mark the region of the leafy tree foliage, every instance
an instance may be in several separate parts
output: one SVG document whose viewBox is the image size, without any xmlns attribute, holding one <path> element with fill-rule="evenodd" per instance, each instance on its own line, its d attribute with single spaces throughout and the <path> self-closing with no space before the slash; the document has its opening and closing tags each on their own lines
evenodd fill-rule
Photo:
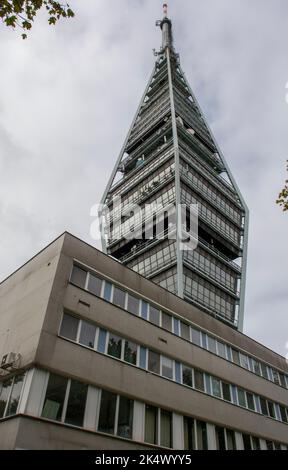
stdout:
<svg viewBox="0 0 288 470">
<path fill-rule="evenodd" d="M 23 40 L 27 37 L 27 33 L 32 27 L 35 18 L 40 9 L 46 9 L 48 17 L 48 21 L 50 25 L 55 25 L 60 18 L 69 18 L 74 17 L 74 13 L 67 3 L 63 4 L 54 0 L 0 0 L 0 17 L 5 25 L 12 28 L 20 27 L 23 31 L 22 36 Z"/>
<path fill-rule="evenodd" d="M 275 202 L 281 206 L 284 212 L 288 210 L 288 180 L 286 180 L 285 183 L 285 185 L 282 191 L 280 192 L 277 201 Z M 287 172 L 288 170 L 288 159 L 287 161 Z"/>
</svg>

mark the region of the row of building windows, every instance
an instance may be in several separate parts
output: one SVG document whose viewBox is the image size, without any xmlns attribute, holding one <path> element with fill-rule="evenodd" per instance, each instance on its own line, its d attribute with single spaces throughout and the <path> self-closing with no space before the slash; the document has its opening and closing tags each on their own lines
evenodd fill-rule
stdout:
<svg viewBox="0 0 288 470">
<path fill-rule="evenodd" d="M 198 244 L 197 248 L 194 250 L 189 250 L 184 251 L 183 256 L 184 260 L 186 260 L 204 273 L 216 280 L 225 287 L 231 291 L 236 292 L 237 288 L 237 273 L 223 263 L 219 261 L 205 250 Z"/>
<path fill-rule="evenodd" d="M 217 229 L 222 234 L 229 239 L 233 241 L 238 246 L 240 242 L 240 230 L 238 229 L 226 218 L 222 214 L 218 213 L 202 199 L 198 195 L 194 195 L 189 188 L 184 184 L 181 193 L 181 201 L 188 205 L 193 204 L 198 204 L 199 210 L 199 216 L 202 217 Z"/>
<path fill-rule="evenodd" d="M 74 264 L 70 279 L 70 282 L 109 302 L 113 303 L 119 307 L 152 323 L 190 342 L 246 369 L 251 372 L 284 388 L 288 388 L 288 375 L 287 375 L 268 365 L 221 341 L 190 324 L 168 313 L 161 310 L 152 304 L 140 298 L 139 296 L 132 294 L 101 278 L 97 275 Z"/>
<path fill-rule="evenodd" d="M 234 404 L 284 422 L 288 423 L 288 411 L 284 406 L 274 403 L 262 397 L 249 392 L 189 366 L 136 343 L 128 340 L 116 334 L 98 327 L 92 323 L 80 319 L 68 313 L 64 313 L 60 331 L 60 336 L 71 340 L 105 354 L 169 379 L 181 384 Z"/>
<path fill-rule="evenodd" d="M 184 294 L 217 314 L 218 316 L 223 318 L 231 323 L 235 324 L 235 312 L 236 300 L 231 296 L 196 274 L 185 267 L 183 271 L 184 277 Z"/>
<path fill-rule="evenodd" d="M 47 373 L 44 389 L 44 400 L 42 404 L 40 414 L 43 418 L 82 428 L 86 428 L 85 418 L 92 409 L 96 417 L 95 428 L 98 432 L 133 440 L 134 412 L 135 403 L 133 399 L 104 389 L 97 389 L 84 383 L 57 374 Z M 173 425 L 173 412 L 144 403 L 144 429 L 143 442 L 169 448 L 175 447 L 175 429 Z M 23 393 L 23 387 L 25 372 L 0 382 L 0 394 L 1 418 L 16 415 L 19 411 L 19 400 Z M 209 448 L 207 423 L 187 416 L 181 416 L 183 429 L 183 441 L 182 445 L 185 450 L 205 450 Z M 216 449 L 221 450 L 232 450 L 237 449 L 235 431 L 224 427 L 209 425 L 214 428 Z M 246 450 L 260 450 L 260 438 L 246 434 L 242 434 L 242 447 Z M 267 450 L 288 450 L 288 445 L 268 440 L 265 442 Z M 90 389 L 89 405 L 88 398 Z M 181 430 L 177 428 L 177 433 Z"/>
</svg>

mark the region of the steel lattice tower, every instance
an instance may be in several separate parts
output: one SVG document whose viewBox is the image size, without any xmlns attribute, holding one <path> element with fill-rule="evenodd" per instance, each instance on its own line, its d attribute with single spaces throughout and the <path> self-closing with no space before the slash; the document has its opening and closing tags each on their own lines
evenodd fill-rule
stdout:
<svg viewBox="0 0 288 470">
<path fill-rule="evenodd" d="M 180 66 L 179 56 L 174 50 L 171 21 L 167 16 L 167 6 L 164 4 L 164 17 L 156 23 L 162 29 L 162 46 L 149 81 L 101 201 L 108 206 L 110 221 L 117 216 L 118 206 L 112 210 L 112 199 L 121 196 L 122 215 L 107 236 L 102 238 L 103 250 L 142 275 L 195 305 L 204 311 L 242 331 L 243 326 L 248 226 L 248 209 L 233 177 Z M 162 238 L 149 237 L 143 231 L 143 220 L 149 219 L 149 214 L 143 212 L 146 203 L 153 204 L 173 205 L 176 209 L 176 235 L 174 240 L 168 238 L 166 226 Z M 197 202 L 199 210 L 198 247 L 192 251 L 180 250 L 183 217 L 178 208 L 180 204 L 190 205 Z M 130 211 L 134 203 L 141 207 L 141 219 Z M 135 236 L 127 240 L 125 236 L 130 230 L 132 223 Z M 153 226 L 153 214 L 149 226 Z"/>
</svg>

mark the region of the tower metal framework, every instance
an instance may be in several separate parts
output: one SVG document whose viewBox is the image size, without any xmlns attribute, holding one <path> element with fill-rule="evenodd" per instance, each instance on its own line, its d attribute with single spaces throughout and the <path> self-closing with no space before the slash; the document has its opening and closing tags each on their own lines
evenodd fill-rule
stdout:
<svg viewBox="0 0 288 470">
<path fill-rule="evenodd" d="M 167 16 L 167 8 L 165 4 L 163 19 L 155 23 L 162 29 L 162 45 L 150 78 L 108 183 L 101 202 L 106 205 L 106 229 L 109 225 L 108 235 L 102 237 L 103 250 L 140 274 L 190 302 L 209 314 L 242 331 L 243 327 L 249 213 L 245 202 L 221 151 L 181 68 L 179 57 L 174 48 L 171 20 Z M 192 204 L 198 204 L 199 213 L 198 244 L 196 249 L 189 251 L 180 250 L 183 222 L 183 212 L 179 209 L 181 204 L 188 207 Z M 175 239 L 169 238 L 165 220 L 162 237 L 154 237 L 155 214 L 145 212 L 146 203 L 156 207 L 160 204 L 175 207 Z M 148 236 L 143 224 L 150 221 L 152 235 Z M 136 203 L 140 208 L 140 215 L 131 210 Z M 115 207 L 114 201 L 121 196 L 121 203 Z M 134 231 L 131 237 L 131 225 Z"/>
</svg>

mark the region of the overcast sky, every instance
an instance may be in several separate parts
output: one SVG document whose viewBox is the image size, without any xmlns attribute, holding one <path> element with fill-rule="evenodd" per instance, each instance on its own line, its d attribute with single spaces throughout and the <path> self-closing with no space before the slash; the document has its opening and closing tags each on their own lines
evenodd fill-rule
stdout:
<svg viewBox="0 0 288 470">
<path fill-rule="evenodd" d="M 41 14 L 26 41 L 21 40 L 20 33 L 0 26 L 0 277 L 4 278 L 66 229 L 93 245 L 89 231 L 91 222 L 90 207 L 100 199 L 154 64 L 152 49 L 160 47 L 161 35 L 154 22 L 162 16 L 162 0 L 71 0 L 70 4 L 77 14 L 75 20 L 63 21 L 55 27 L 49 27 Z M 285 161 L 288 157 L 288 105 L 285 99 L 288 76 L 288 0 L 170 0 L 168 13 L 172 16 L 176 49 L 180 54 L 182 66 L 221 147 L 250 210 L 250 229 L 245 324 L 245 333 L 285 356 L 288 351 L 288 256 L 287 251 L 288 219 L 274 203 L 285 178 Z"/>
</svg>

